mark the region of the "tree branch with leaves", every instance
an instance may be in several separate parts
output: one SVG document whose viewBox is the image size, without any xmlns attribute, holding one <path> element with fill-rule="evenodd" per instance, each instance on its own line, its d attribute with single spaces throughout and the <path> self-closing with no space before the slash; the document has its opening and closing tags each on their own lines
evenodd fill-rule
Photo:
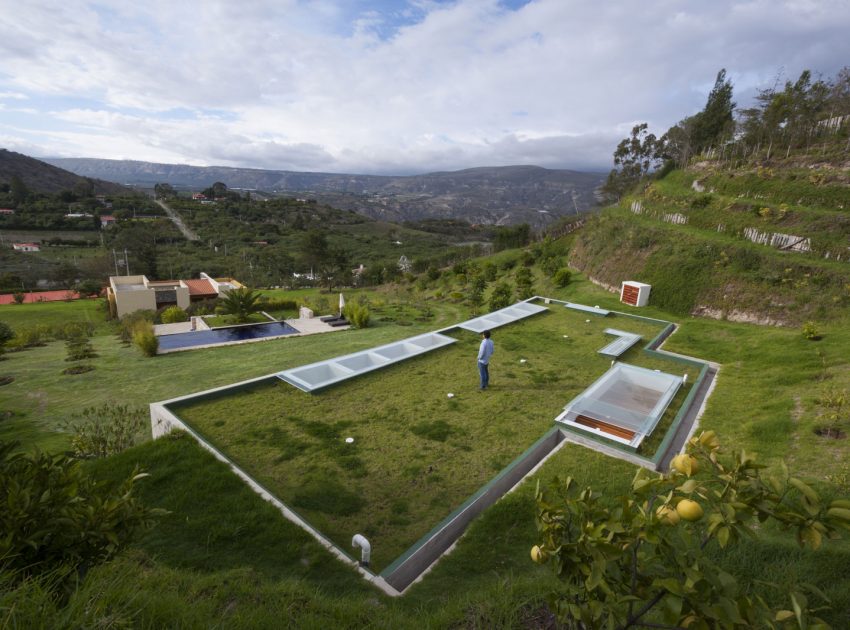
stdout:
<svg viewBox="0 0 850 630">
<path fill-rule="evenodd" d="M 719 440 L 711 430 L 688 442 L 687 452 L 674 458 L 670 473 L 663 475 L 640 469 L 634 477 L 629 494 L 608 500 L 588 487 L 581 490 L 573 479 L 555 480 L 547 490 L 537 489 L 537 522 L 541 541 L 531 549 L 532 560 L 550 564 L 563 585 L 552 597 L 553 612 L 570 628 L 686 627 L 691 628 L 733 627 L 828 627 L 808 606 L 807 592 L 825 600 L 826 596 L 814 587 L 800 587 L 790 593 L 790 608 L 774 611 L 763 598 L 748 591 L 734 576 L 719 566 L 706 551 L 713 545 L 725 551 L 745 538 L 758 538 L 760 523 L 770 520 L 793 532 L 801 547 L 816 549 L 826 540 L 840 538 L 840 530 L 850 530 L 850 500 L 838 499 L 826 504 L 814 489 L 782 468 L 781 475 L 768 474 L 752 454 L 741 451 L 728 460 L 723 459 Z"/>
</svg>

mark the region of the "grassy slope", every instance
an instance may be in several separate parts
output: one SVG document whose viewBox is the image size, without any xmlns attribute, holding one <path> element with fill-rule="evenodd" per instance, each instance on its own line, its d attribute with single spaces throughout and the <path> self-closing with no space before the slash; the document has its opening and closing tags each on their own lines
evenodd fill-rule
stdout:
<svg viewBox="0 0 850 630">
<path fill-rule="evenodd" d="M 104 588 L 98 597 L 137 615 L 137 625 L 150 628 L 165 625 L 207 626 L 224 623 L 232 627 L 278 626 L 289 620 L 304 627 L 360 627 L 369 624 L 379 627 L 504 627 L 525 624 L 553 582 L 547 571 L 527 561 L 527 551 L 534 539 L 532 481 L 479 517 L 456 549 L 401 601 L 380 597 L 281 518 L 215 460 L 186 439 L 149 443 L 112 459 L 92 464 L 96 473 L 117 480 L 140 462 L 153 476 L 142 484 L 145 501 L 173 512 L 130 553 L 94 572 L 85 594 Z M 845 320 L 823 325 L 824 340 L 806 343 L 796 331 L 687 318 L 665 348 L 724 363 L 717 386 L 701 425 L 718 430 L 726 443 L 756 451 L 771 464 L 788 458 L 800 475 L 820 482 L 833 481 L 844 495 L 850 493 L 847 440 L 826 441 L 811 434 L 818 412 L 816 396 L 827 385 L 850 387 L 850 328 Z M 268 353 L 269 344 L 179 354 L 146 363 L 128 351 L 117 350 L 113 369 L 120 370 L 123 359 L 132 369 L 120 373 L 128 378 L 140 370 L 152 372 L 144 385 L 128 385 L 130 394 L 143 402 L 185 392 L 187 380 L 196 389 L 270 371 L 262 364 L 293 365 L 345 352 L 332 336 L 314 338 L 311 344 L 285 346 L 294 353 Z M 850 560 L 849 543 L 831 544 L 816 554 L 802 553 L 786 538 L 769 529 L 761 542 L 744 544 L 726 558 L 728 565 L 752 578 L 774 580 L 782 586 L 801 580 L 817 584 L 833 597 L 832 622 L 840 628 L 850 617 L 850 585 L 845 568 Z M 608 493 L 624 489 L 633 474 L 632 468 L 577 447 L 566 447 L 537 473 L 544 481 L 556 474 L 571 475 Z M 0 388 L 2 407 L 26 401 L 31 388 L 62 397 L 69 410 L 83 404 L 80 393 L 67 392 L 54 364 L 39 368 L 38 351 L 42 362 L 62 360 L 63 352 L 54 345 L 13 356 L 2 371 L 14 373 L 25 363 L 41 380 L 12 395 Z M 615 297 L 579 278 L 564 291 L 549 290 L 541 280 L 540 292 L 581 302 L 621 308 Z M 351 351 L 435 327 L 437 323 L 405 328 L 383 327 L 351 334 Z M 648 316 L 671 317 L 653 307 L 638 311 Z"/>
<path fill-rule="evenodd" d="M 609 209 L 578 235 L 571 261 L 597 279 L 616 286 L 624 279 L 636 279 L 653 284 L 653 302 L 681 315 L 705 308 L 735 318 L 743 313 L 766 320 L 797 324 L 807 319 L 837 318 L 850 303 L 850 267 L 846 247 L 850 232 L 850 188 L 836 173 L 847 175 L 847 169 L 811 168 L 758 168 L 751 171 L 722 171 L 715 166 L 702 164 L 699 170 L 675 171 Z M 790 253 L 752 243 L 741 236 L 745 228 L 809 238 L 811 253 Z M 673 213 L 687 218 L 687 225 L 676 225 L 663 219 Z M 710 193 L 698 193 L 690 187 L 698 179 Z M 641 202 L 640 214 L 632 212 L 632 202 Z"/>
</svg>

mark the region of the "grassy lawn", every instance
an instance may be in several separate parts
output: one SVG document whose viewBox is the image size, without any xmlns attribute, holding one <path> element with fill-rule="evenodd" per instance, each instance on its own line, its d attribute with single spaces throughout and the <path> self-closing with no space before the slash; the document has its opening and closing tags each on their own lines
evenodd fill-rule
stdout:
<svg viewBox="0 0 850 630">
<path fill-rule="evenodd" d="M 95 334 L 107 334 L 112 330 L 112 326 L 106 320 L 103 300 L 97 299 L 79 299 L 81 300 L 0 305 L 0 321 L 7 323 L 13 330 L 41 325 L 52 326 L 61 326 L 69 322 L 82 321 L 95 324 Z"/>
<path fill-rule="evenodd" d="M 534 481 L 570 476 L 608 495 L 626 490 L 635 468 L 578 446 L 566 445 L 527 482 L 476 518 L 454 550 L 402 599 L 386 599 L 255 494 L 219 461 L 185 436 L 147 443 L 112 458 L 87 464 L 100 477 L 114 482 L 130 474 L 137 463 L 152 474 L 138 486 L 145 504 L 166 508 L 171 512 L 127 554 L 90 572 L 81 592 L 73 596 L 80 610 L 89 607 L 89 597 L 116 612 L 126 610 L 137 627 L 280 627 L 534 627 L 534 616 L 549 590 L 558 586 L 549 569 L 529 562 L 528 548 L 536 542 L 533 499 Z M 16 382 L 0 388 L 0 438 L 18 437 L 29 447 L 62 448 L 68 443 L 57 427 L 63 416 L 116 397 L 136 406 L 363 349 L 462 321 L 470 316 L 462 305 L 428 301 L 433 316 L 424 322 L 419 308 L 392 304 L 408 296 L 404 290 L 373 294 L 387 303 L 373 310 L 373 329 L 187 352 L 146 359 L 105 333 L 96 338 L 95 372 L 76 376 L 61 376 L 66 350 L 61 342 L 10 355 L 0 363 L 0 373 L 16 376 Z M 828 440 L 813 432 L 823 421 L 819 397 L 830 388 L 850 388 L 850 321 L 822 324 L 823 340 L 807 342 L 797 329 L 772 328 L 695 318 L 678 318 L 680 327 L 663 348 L 723 364 L 700 426 L 718 430 L 727 453 L 744 448 L 775 469 L 785 459 L 795 473 L 832 494 L 850 495 L 850 439 Z M 786 602 L 790 584 L 808 583 L 823 589 L 832 601 L 832 611 L 823 615 L 836 627 L 846 627 L 850 618 L 850 542 L 829 542 L 817 553 L 801 552 L 788 534 L 767 526 L 758 541 L 746 541 L 720 557 L 723 564 L 773 603 Z M 530 378 L 548 379 L 540 358 L 510 348 L 511 327 L 495 330 L 494 395 L 512 386 L 516 399 L 504 403 L 519 409 L 567 403 L 571 394 L 565 377 L 537 387 Z M 110 329 L 91 302 L 62 303 L 0 307 L 0 318 L 14 326 L 91 316 L 103 334 Z M 653 307 L 634 310 L 577 274 L 566 289 L 555 289 L 539 276 L 537 293 L 663 319 L 676 319 Z M 475 408 L 475 367 L 465 354 L 458 362 L 460 377 L 442 390 L 458 393 L 457 404 Z M 456 432 L 441 443 L 395 427 L 392 432 L 420 446 L 421 459 L 472 439 Z M 455 419 L 444 394 L 422 422 Z M 517 455 L 525 438 L 524 416 L 514 415 L 514 425 Z M 534 400 L 546 387 L 564 392 L 556 401 Z M 322 442 L 305 431 L 306 448 L 323 454 Z M 579 356 L 577 341 L 569 346 L 559 330 L 560 348 Z M 629 330 L 625 325 L 591 317 L 592 322 Z M 457 449 L 458 459 L 473 458 L 473 453 Z M 528 359 L 527 365 L 508 361 L 509 356 Z M 415 372 L 429 357 L 409 363 Z M 434 354 L 441 369 L 452 367 Z M 368 466 L 372 464 L 360 451 L 356 455 Z M 82 617 L 71 627 L 90 624 Z M 777 588 L 763 586 L 765 580 L 777 583 Z M 4 313 L 17 314 L 14 323 Z M 429 388 L 417 394 L 425 400 Z"/>
<path fill-rule="evenodd" d="M 4 355 L 7 359 L 0 362 L 0 375 L 12 375 L 15 381 L 0 388 L 0 439 L 18 439 L 28 448 L 37 447 L 48 450 L 62 450 L 68 446 L 68 436 L 59 429 L 64 420 L 87 407 L 114 400 L 135 407 L 146 407 L 149 403 L 260 376 L 314 361 L 364 349 L 458 322 L 468 317 L 468 312 L 460 306 L 435 304 L 429 319 L 405 327 L 376 319 L 375 326 L 361 330 L 347 330 L 329 334 L 273 340 L 265 342 L 166 354 L 151 359 L 143 357 L 136 348 L 120 344 L 98 308 L 98 301 L 76 301 L 0 307 L 0 314 L 8 312 L 16 317 L 4 319 L 13 329 L 39 323 L 55 325 L 70 321 L 93 321 L 97 327 L 93 343 L 98 356 L 90 362 L 96 370 L 82 374 L 64 376 L 66 350 L 63 342 L 51 342 L 43 346 Z"/>
<path fill-rule="evenodd" d="M 497 349 L 491 369 L 493 386 L 485 393 L 478 392 L 475 362 L 479 336 L 460 329 L 453 333 L 458 343 L 422 356 L 354 379 L 311 395 L 280 381 L 204 401 L 175 405 L 175 412 L 344 549 L 353 533 L 364 533 L 373 544 L 373 566 L 380 571 L 547 431 L 563 406 L 609 368 L 610 360 L 596 352 L 612 338 L 601 331 L 608 326 L 639 333 L 648 341 L 662 329 L 660 325 L 624 317 L 594 317 L 553 305 L 551 311 L 493 331 Z M 682 373 L 680 364 L 652 358 L 633 348 L 624 360 L 650 368 Z M 698 372 L 689 368 L 690 382 Z M 343 440 L 350 436 L 356 440 L 352 445 Z"/>
</svg>

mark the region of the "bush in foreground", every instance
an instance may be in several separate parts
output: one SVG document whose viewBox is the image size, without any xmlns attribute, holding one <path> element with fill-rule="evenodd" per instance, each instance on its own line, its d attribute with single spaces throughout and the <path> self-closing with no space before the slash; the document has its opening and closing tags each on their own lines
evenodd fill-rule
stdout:
<svg viewBox="0 0 850 630">
<path fill-rule="evenodd" d="M 19 444 L 0 442 L 0 521 L 0 571 L 6 580 L 23 580 L 35 575 L 50 575 L 56 583 L 62 582 L 113 556 L 128 544 L 135 535 L 152 527 L 155 518 L 161 511 L 146 508 L 133 494 L 135 483 L 146 476 L 137 470 L 118 488 L 111 491 L 99 486 L 83 474 L 77 462 L 66 455 L 51 455 L 40 453 L 29 455 L 15 452 Z"/>
<path fill-rule="evenodd" d="M 744 538 L 759 537 L 763 521 L 772 520 L 793 531 L 800 546 L 818 549 L 825 539 L 839 538 L 839 529 L 850 530 L 850 500 L 840 499 L 827 503 L 808 485 L 784 471 L 781 476 L 766 476 L 751 454 L 740 452 L 729 462 L 722 462 L 719 442 L 711 430 L 689 441 L 688 452 L 673 459 L 671 474 L 661 476 L 640 468 L 634 479 L 630 494 L 620 497 L 610 509 L 591 488 L 578 489 L 572 479 L 553 483 L 550 492 L 537 491 L 537 520 L 541 541 L 530 550 L 534 562 L 550 562 L 563 587 L 552 596 L 552 610 L 569 628 L 619 627 L 775 627 L 789 621 L 799 627 L 828 627 L 810 608 L 806 595 L 826 599 L 815 587 L 795 588 L 789 593 L 790 609 L 772 610 L 760 596 L 751 593 L 712 559 L 705 549 L 711 543 L 724 552 Z"/>
</svg>

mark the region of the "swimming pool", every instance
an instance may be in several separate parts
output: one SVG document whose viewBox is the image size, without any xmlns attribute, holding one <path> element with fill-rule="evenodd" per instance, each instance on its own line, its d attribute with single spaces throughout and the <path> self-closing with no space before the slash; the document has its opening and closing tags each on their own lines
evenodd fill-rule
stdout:
<svg viewBox="0 0 850 630">
<path fill-rule="evenodd" d="M 283 322 L 264 323 L 234 326 L 209 330 L 178 333 L 159 336 L 159 353 L 176 350 L 204 346 L 213 346 L 259 339 L 278 337 L 300 333 L 297 329 Z"/>
</svg>

